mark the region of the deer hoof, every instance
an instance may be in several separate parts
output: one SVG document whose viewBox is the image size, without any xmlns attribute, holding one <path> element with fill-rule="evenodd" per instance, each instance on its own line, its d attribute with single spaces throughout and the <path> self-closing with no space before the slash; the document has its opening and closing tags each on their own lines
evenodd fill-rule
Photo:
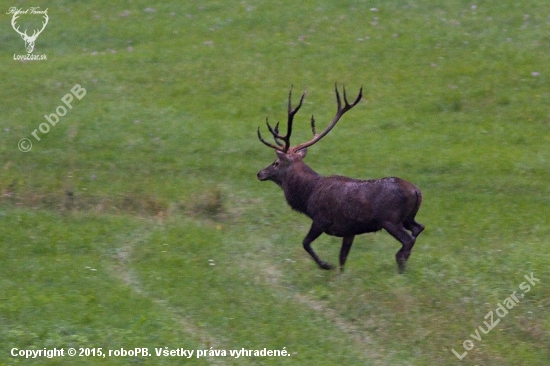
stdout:
<svg viewBox="0 0 550 366">
<path fill-rule="evenodd" d="M 335 267 L 330 264 L 326 262 L 320 262 L 319 265 L 321 269 L 326 270 L 330 270 L 335 269 L 333 268 Z"/>
<path fill-rule="evenodd" d="M 403 274 L 405 272 L 406 262 L 399 262 L 398 265 L 398 270 L 399 274 Z"/>
</svg>

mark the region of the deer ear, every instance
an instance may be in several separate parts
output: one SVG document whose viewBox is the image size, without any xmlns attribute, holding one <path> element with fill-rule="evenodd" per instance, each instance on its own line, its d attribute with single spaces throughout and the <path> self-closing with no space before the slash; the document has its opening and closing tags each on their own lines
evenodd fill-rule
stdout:
<svg viewBox="0 0 550 366">
<path fill-rule="evenodd" d="M 286 162 L 290 161 L 290 157 L 285 153 L 278 150 L 275 150 L 276 153 L 279 160 Z"/>
<path fill-rule="evenodd" d="M 307 153 L 307 148 L 305 148 L 300 150 L 296 153 L 300 156 L 302 157 L 300 158 L 305 158 L 305 157 Z"/>
</svg>

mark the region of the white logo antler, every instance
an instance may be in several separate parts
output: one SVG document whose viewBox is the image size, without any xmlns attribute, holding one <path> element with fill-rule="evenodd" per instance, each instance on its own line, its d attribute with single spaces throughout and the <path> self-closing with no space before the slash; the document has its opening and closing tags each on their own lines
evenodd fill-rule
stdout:
<svg viewBox="0 0 550 366">
<path fill-rule="evenodd" d="M 14 12 L 11 23 L 13 28 L 17 33 L 21 35 L 22 38 L 25 42 L 25 47 L 28 53 L 33 52 L 36 40 L 38 36 L 45 28 L 47 24 L 49 19 L 46 12 L 44 14 L 45 22 L 43 22 L 43 27 L 39 30 L 34 30 L 31 36 L 26 35 L 27 30 L 24 32 L 19 31 L 19 26 L 16 27 L 16 20 L 20 15 Z"/>
</svg>

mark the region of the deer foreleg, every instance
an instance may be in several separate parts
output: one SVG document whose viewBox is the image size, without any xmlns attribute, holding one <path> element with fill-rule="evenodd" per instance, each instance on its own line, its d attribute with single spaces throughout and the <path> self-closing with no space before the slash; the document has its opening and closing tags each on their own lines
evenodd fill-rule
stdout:
<svg viewBox="0 0 550 366">
<path fill-rule="evenodd" d="M 344 265 L 346 261 L 354 239 L 354 236 L 350 236 L 348 237 L 344 237 L 343 239 L 342 248 L 341 246 L 339 261 L 340 259 L 340 270 L 343 271 L 344 269 Z"/>
<path fill-rule="evenodd" d="M 308 233 L 303 241 L 303 247 L 310 255 L 320 267 L 325 270 L 329 270 L 335 268 L 327 262 L 321 260 L 311 247 L 311 243 L 321 235 L 323 231 L 320 227 L 313 223 Z"/>
</svg>

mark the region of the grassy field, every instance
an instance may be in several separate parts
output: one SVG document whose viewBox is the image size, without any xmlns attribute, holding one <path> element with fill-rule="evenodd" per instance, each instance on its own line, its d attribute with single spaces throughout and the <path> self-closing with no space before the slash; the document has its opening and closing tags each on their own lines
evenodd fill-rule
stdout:
<svg viewBox="0 0 550 366">
<path fill-rule="evenodd" d="M 546 365 L 550 363 L 550 86 L 550 2 L 534 1 L 316 1 L 91 2 L 39 1 L 31 2 L 0 1 L 0 81 L 0 365 L 137 364 L 253 365 L 258 364 L 344 365 Z M 333 118 L 335 82 L 346 86 L 351 96 L 363 85 L 364 98 L 323 141 L 309 149 L 306 162 L 319 173 L 368 178 L 399 176 L 419 185 L 425 197 L 417 219 L 426 226 L 413 251 L 405 274 L 398 275 L 394 255 L 400 244 L 384 232 L 357 237 L 344 273 L 320 271 L 300 245 L 311 221 L 289 209 L 278 186 L 257 181 L 256 172 L 272 162 L 276 155 L 257 140 L 256 129 L 268 117 L 285 122 L 288 87 L 309 92 L 294 125 L 293 143 L 310 139 L 309 118 L 314 113 L 319 130 Z M 15 61 L 13 54 L 26 54 L 23 41 L 11 28 L 8 8 L 48 7 L 49 23 L 37 40 L 34 54 L 47 54 L 47 61 Z M 25 358 L 11 356 L 12 349 L 37 350 L 57 348 L 102 348 L 102 352 L 147 348 L 152 356 Z M 312 245 L 322 258 L 337 264 L 340 239 L 323 236 Z M 46 122 L 75 86 L 86 93 L 53 127 Z M 229 350 L 263 350 L 287 351 L 289 357 L 229 356 Z M 196 351 L 192 358 L 156 356 L 155 351 L 181 349 Z M 197 351 L 226 350 L 227 356 L 196 357 Z M 33 143 L 30 152 L 20 152 L 17 142 L 24 137 Z"/>
</svg>

